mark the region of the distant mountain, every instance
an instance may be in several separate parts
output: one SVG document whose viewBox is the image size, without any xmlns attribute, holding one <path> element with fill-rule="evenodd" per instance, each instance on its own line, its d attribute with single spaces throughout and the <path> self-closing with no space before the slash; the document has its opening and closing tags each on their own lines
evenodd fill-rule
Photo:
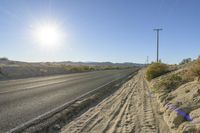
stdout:
<svg viewBox="0 0 200 133">
<path fill-rule="evenodd" d="M 50 65 L 48 64 L 57 65 L 65 65 L 78 66 L 82 65 L 87 66 L 107 66 L 122 67 L 140 67 L 144 66 L 144 64 L 134 63 L 128 62 L 120 63 L 104 62 L 74 62 L 70 61 L 56 62 L 33 62 L 35 63 L 30 62 L 14 61 L 10 60 L 6 58 L 0 58 L 0 64 L 3 65 L 28 65 L 26 64 L 35 65 L 43 65 L 47 64 Z"/>
<path fill-rule="evenodd" d="M 70 61 L 58 62 L 29 62 L 13 61 L 6 58 L 0 58 L 0 80 L 5 79 L 25 78 L 29 77 L 42 76 L 52 75 L 59 74 L 64 74 L 78 72 L 96 71 L 101 70 L 120 69 L 126 69 L 130 67 L 134 69 L 142 68 L 143 64 L 131 63 L 125 62 L 127 63 L 122 63 L 102 62 L 74 62 Z"/>
<path fill-rule="evenodd" d="M 108 66 L 123 67 L 137 67 L 135 66 L 140 67 L 144 66 L 144 64 L 134 63 L 127 62 L 123 63 L 119 63 L 105 62 L 78 62 L 67 61 L 63 62 L 57 62 L 58 64 L 69 65 L 73 65 L 77 66 L 78 65 L 93 66 Z"/>
</svg>

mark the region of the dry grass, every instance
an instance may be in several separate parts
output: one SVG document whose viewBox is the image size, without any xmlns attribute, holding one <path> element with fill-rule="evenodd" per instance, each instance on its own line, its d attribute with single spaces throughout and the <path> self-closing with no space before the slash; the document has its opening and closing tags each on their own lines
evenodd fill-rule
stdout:
<svg viewBox="0 0 200 133">
<path fill-rule="evenodd" d="M 200 79 L 200 58 L 198 58 L 191 68 L 191 72 L 195 75 L 193 76 L 197 76 L 198 78 L 198 82 Z"/>
<path fill-rule="evenodd" d="M 167 77 L 159 82 L 156 83 L 158 84 L 155 84 L 153 88 L 154 88 L 154 91 L 161 91 L 166 90 L 164 91 L 171 92 L 173 90 L 174 90 L 178 87 L 186 82 L 182 77 L 176 74 L 172 74 L 174 75 L 171 75 Z"/>
</svg>

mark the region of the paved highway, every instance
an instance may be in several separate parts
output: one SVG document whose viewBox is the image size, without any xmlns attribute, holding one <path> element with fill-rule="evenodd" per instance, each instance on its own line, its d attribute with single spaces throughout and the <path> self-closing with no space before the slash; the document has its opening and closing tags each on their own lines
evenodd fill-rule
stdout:
<svg viewBox="0 0 200 133">
<path fill-rule="evenodd" d="M 71 74 L 64 75 L 43 77 L 22 79 L 14 80 L 0 81 L 0 133 L 3 133 L 32 119 L 66 103 L 85 93 L 103 85 L 115 79 L 121 78 L 129 74 L 134 71 L 131 69 L 124 70 L 112 70 L 91 72 Z"/>
</svg>

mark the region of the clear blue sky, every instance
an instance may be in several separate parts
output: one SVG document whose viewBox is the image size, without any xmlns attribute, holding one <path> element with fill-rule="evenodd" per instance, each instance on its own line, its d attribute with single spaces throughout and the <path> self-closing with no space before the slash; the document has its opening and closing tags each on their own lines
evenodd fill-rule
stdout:
<svg viewBox="0 0 200 133">
<path fill-rule="evenodd" d="M 0 57 L 7 57 L 13 60 L 28 61 L 61 61 L 65 60 L 78 61 L 101 61 L 124 62 L 133 62 L 144 63 L 148 55 L 151 61 L 156 60 L 156 33 L 151 29 L 156 28 L 164 28 L 160 35 L 160 57 L 164 63 L 178 63 L 181 59 L 189 57 L 196 58 L 200 53 L 200 1 L 198 0 L 15 0 L 0 0 Z M 33 39 L 30 34 L 31 34 L 32 26 L 37 22 L 42 23 L 45 21 L 58 23 L 64 33 L 65 32 L 66 36 L 61 47 L 49 50 L 39 48 L 39 46 Z"/>
</svg>

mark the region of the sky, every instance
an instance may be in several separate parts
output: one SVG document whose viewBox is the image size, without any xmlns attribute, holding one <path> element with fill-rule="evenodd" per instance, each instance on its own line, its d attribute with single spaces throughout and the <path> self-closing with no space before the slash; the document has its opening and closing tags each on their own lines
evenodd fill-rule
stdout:
<svg viewBox="0 0 200 133">
<path fill-rule="evenodd" d="M 148 55 L 149 59 L 149 62 L 156 60 L 156 32 L 152 30 L 155 28 L 160 28 L 164 29 L 160 33 L 160 59 L 166 63 L 178 63 L 184 58 L 197 58 L 200 54 L 200 32 L 199 28 L 200 20 L 200 0 L 15 0 L 0 0 L 0 57 L 6 57 L 12 60 L 26 61 L 30 62 L 53 61 L 95 61 L 102 62 L 106 61 L 117 62 L 126 62 L 145 63 Z M 33 35 L 33 33 L 39 24 L 43 26 L 47 23 L 53 24 L 59 27 L 59 34 L 62 34 L 62 40 L 52 47 L 50 49 L 48 45 L 44 47 L 40 43 Z M 52 39 L 50 37 L 46 39 Z"/>
</svg>

